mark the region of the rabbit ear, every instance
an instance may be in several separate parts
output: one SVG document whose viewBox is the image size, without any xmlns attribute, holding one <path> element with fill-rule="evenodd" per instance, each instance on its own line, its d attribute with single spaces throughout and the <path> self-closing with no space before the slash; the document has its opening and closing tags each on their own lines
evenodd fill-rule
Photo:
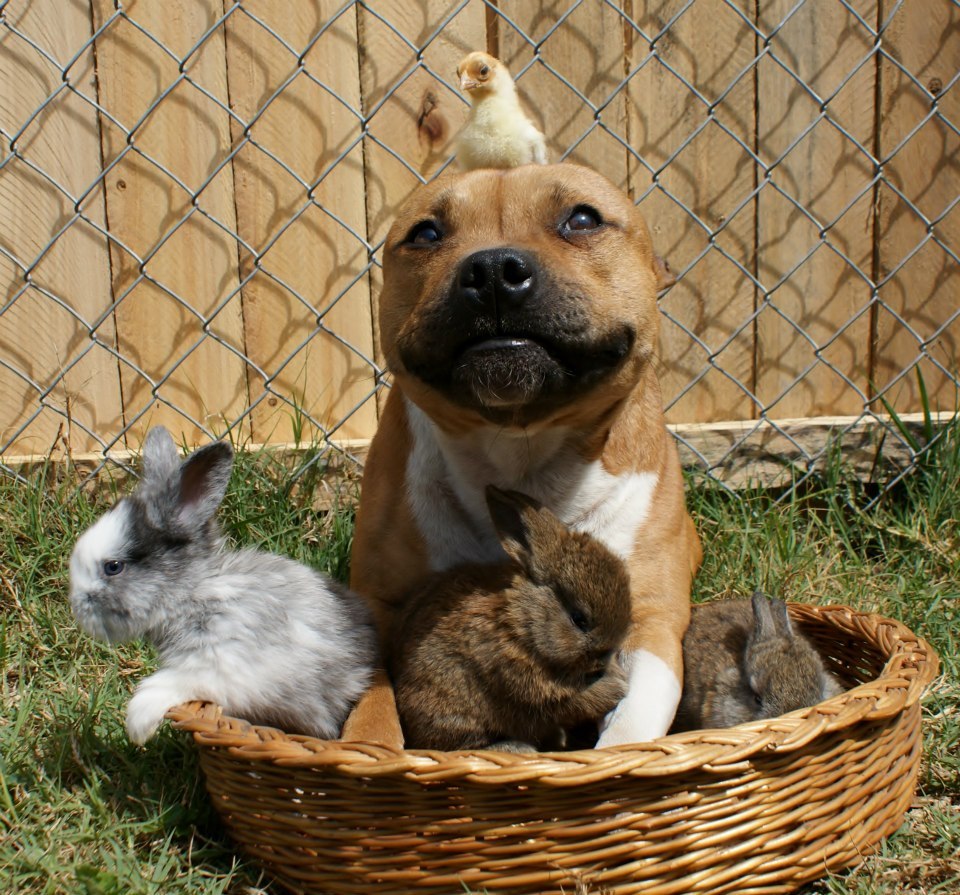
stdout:
<svg viewBox="0 0 960 895">
<path fill-rule="evenodd" d="M 751 600 L 755 621 L 754 636 L 756 640 L 766 640 L 784 636 L 789 637 L 793 635 L 792 626 L 787 613 L 786 603 L 776 598 L 768 597 L 760 591 L 756 591 L 753 595 Z"/>
<path fill-rule="evenodd" d="M 170 481 L 178 471 L 180 464 L 180 459 L 176 446 L 170 433 L 163 426 L 157 426 L 149 430 L 143 444 L 142 453 L 142 474 L 145 480 L 154 483 L 160 483 Z"/>
<path fill-rule="evenodd" d="M 536 501 L 519 492 L 501 490 L 489 484 L 486 489 L 486 498 L 491 517 L 503 548 L 508 555 L 523 566 L 528 568 L 532 553 L 539 538 L 544 537 L 547 513 Z"/>
<path fill-rule="evenodd" d="M 233 461 L 233 450 L 228 442 L 218 441 L 197 450 L 181 464 L 175 510 L 175 523 L 177 527 L 189 531 L 201 530 L 215 513 L 223 499 L 229 482 Z"/>
<path fill-rule="evenodd" d="M 774 621 L 781 635 L 792 637 L 794 632 L 785 601 L 772 596 L 770 599 Z"/>
</svg>

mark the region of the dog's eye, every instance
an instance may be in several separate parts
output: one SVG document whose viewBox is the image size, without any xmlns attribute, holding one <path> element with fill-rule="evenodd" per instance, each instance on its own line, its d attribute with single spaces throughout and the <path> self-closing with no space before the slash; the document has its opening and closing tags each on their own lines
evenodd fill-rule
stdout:
<svg viewBox="0 0 960 895">
<path fill-rule="evenodd" d="M 125 564 L 123 561 L 115 560 L 108 560 L 103 563 L 103 568 L 104 574 L 110 577 L 120 574 L 125 569 Z"/>
<path fill-rule="evenodd" d="M 431 245 L 441 240 L 441 234 L 438 225 L 432 221 L 422 221 L 415 225 L 408 235 L 406 242 L 413 245 Z"/>
<path fill-rule="evenodd" d="M 561 230 L 564 235 L 571 233 L 580 233 L 592 231 L 599 229 L 603 223 L 599 213 L 589 206 L 582 205 L 576 207 L 562 225 Z"/>
</svg>

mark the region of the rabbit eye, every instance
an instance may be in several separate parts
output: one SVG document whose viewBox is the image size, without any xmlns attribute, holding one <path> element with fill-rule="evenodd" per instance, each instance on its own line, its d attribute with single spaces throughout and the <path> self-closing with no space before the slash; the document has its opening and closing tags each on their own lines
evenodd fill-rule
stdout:
<svg viewBox="0 0 960 895">
<path fill-rule="evenodd" d="M 755 703 L 757 707 L 762 707 L 763 703 L 763 700 L 760 694 L 752 690 L 752 696 Z"/>
<path fill-rule="evenodd" d="M 110 577 L 120 574 L 125 569 L 125 564 L 123 561 L 115 560 L 108 560 L 103 563 L 103 568 L 104 574 Z"/>
<path fill-rule="evenodd" d="M 579 629 L 584 632 L 588 631 L 590 627 L 589 620 L 584 612 L 579 609 L 573 609 L 569 611 L 569 616 L 573 624 Z"/>
</svg>

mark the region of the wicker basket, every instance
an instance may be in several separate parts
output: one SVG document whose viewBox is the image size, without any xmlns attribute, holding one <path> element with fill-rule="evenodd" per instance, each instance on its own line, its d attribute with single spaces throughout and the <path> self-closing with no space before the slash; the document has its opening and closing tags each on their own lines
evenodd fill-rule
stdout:
<svg viewBox="0 0 960 895">
<path fill-rule="evenodd" d="M 193 732 L 212 799 L 234 837 L 284 885 L 299 893 L 461 893 L 465 890 L 520 893 L 785 893 L 832 870 L 851 865 L 900 825 L 914 793 L 921 752 L 919 697 L 937 672 L 938 660 L 930 646 L 898 622 L 844 608 L 790 605 L 791 615 L 816 643 L 833 670 L 853 689 L 816 707 L 722 731 L 700 731 L 615 749 L 524 756 L 486 751 L 454 753 L 410 751 L 293 736 L 226 717 L 213 704 L 191 703 L 168 713 L 177 727 Z"/>
</svg>

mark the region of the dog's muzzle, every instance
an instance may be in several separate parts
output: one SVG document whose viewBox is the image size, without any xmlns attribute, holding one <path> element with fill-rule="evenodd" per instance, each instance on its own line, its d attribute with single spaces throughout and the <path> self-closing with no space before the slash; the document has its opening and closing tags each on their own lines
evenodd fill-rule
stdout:
<svg viewBox="0 0 960 895">
<path fill-rule="evenodd" d="M 598 383 L 627 357 L 634 343 L 635 331 L 627 322 L 599 332 L 591 326 L 588 303 L 576 285 L 559 281 L 534 253 L 508 246 L 478 250 L 459 261 L 445 293 L 397 344 L 406 370 L 461 404 L 478 410 L 494 422 L 530 420 L 566 403 Z"/>
</svg>

